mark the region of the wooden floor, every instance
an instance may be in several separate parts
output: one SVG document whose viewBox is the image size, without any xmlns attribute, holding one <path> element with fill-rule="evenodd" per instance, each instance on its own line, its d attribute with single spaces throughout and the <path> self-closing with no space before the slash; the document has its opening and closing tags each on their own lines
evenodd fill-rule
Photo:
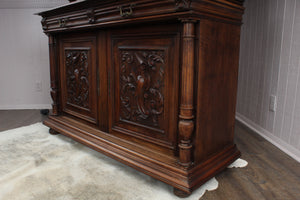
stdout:
<svg viewBox="0 0 300 200">
<path fill-rule="evenodd" d="M 241 124 L 237 122 L 235 131 L 236 141 L 238 147 L 242 153 L 242 158 L 248 161 L 248 166 L 244 168 L 232 169 L 227 169 L 215 177 L 219 182 L 219 186 L 217 190 L 207 192 L 200 200 L 265 200 L 300 200 L 300 164 L 288 156 L 273 145 Z M 39 112 L 39 110 L 16 110 L 12 111 L 0 111 L 0 131 L 27 125 L 42 121 L 45 118 Z"/>
<path fill-rule="evenodd" d="M 0 110 L 0 131 L 2 131 L 10 129 L 28 125 L 35 123 L 40 122 L 46 117 L 40 114 L 40 110 Z"/>
</svg>

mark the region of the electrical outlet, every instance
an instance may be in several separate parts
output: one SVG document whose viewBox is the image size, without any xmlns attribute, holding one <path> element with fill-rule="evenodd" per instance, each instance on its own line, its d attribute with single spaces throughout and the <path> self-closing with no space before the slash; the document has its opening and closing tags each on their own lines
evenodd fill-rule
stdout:
<svg viewBox="0 0 300 200">
<path fill-rule="evenodd" d="M 277 104 L 277 100 L 275 95 L 271 95 L 270 98 L 269 110 L 273 112 L 276 112 Z"/>
<path fill-rule="evenodd" d="M 42 90 L 42 82 L 40 81 L 36 81 L 35 86 L 35 91 L 37 92 L 41 92 Z"/>
</svg>

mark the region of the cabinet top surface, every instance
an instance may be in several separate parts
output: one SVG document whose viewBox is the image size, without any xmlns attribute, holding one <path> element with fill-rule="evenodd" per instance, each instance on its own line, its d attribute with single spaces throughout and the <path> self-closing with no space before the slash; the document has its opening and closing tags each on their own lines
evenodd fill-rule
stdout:
<svg viewBox="0 0 300 200">
<path fill-rule="evenodd" d="M 240 24 L 242 19 L 242 15 L 244 10 L 243 3 L 244 0 L 162 0 L 158 1 L 148 0 L 78 0 L 78 1 L 38 13 L 37 14 L 43 17 L 42 24 L 44 32 L 57 32 L 69 30 L 116 25 L 152 21 L 158 21 L 190 19 L 211 18 L 209 19 L 228 21 L 226 22 Z"/>
</svg>

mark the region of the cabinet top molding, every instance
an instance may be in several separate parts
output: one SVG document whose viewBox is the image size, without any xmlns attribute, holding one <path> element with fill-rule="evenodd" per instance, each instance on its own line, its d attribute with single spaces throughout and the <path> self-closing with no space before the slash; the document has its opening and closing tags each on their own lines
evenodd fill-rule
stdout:
<svg viewBox="0 0 300 200">
<path fill-rule="evenodd" d="M 199 20 L 202 18 L 208 18 L 214 20 L 220 20 L 228 23 L 241 24 L 244 9 L 243 4 L 244 0 L 162 0 L 158 1 L 148 0 L 80 0 L 58 7 L 38 13 L 36 14 L 43 17 L 41 22 L 45 33 L 51 33 L 89 28 L 93 28 L 118 25 L 144 22 L 163 21 L 169 21 L 181 19 L 194 19 Z"/>
</svg>

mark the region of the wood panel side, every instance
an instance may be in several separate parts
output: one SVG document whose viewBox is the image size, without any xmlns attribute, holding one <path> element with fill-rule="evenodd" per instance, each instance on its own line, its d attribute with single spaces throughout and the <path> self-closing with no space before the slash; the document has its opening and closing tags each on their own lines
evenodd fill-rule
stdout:
<svg viewBox="0 0 300 200">
<path fill-rule="evenodd" d="M 239 56 L 239 48 L 240 26 L 218 22 L 207 20 L 202 20 L 198 26 L 199 36 L 199 50 L 198 54 L 199 58 L 198 71 L 198 79 L 196 119 L 195 148 L 194 155 L 195 163 L 199 163 L 205 160 L 214 154 L 219 152 L 227 146 L 233 145 L 235 115 L 237 87 Z"/>
</svg>

